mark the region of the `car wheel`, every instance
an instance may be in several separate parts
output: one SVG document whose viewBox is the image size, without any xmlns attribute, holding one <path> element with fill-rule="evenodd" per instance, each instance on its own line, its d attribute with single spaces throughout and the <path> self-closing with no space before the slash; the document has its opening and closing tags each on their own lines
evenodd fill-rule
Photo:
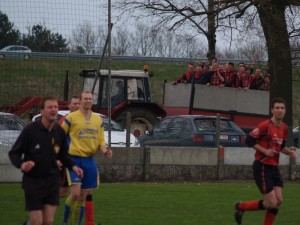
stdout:
<svg viewBox="0 0 300 225">
<path fill-rule="evenodd" d="M 0 58 L 5 58 L 5 55 L 1 54 L 3 55 L 0 55 Z"/>
<path fill-rule="evenodd" d="M 24 57 L 25 59 L 29 59 L 31 57 L 29 55 L 25 55 Z"/>
</svg>

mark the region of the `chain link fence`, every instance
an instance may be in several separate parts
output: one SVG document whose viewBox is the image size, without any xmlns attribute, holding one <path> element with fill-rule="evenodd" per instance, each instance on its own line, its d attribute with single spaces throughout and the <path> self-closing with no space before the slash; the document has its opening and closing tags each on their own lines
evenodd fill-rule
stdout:
<svg viewBox="0 0 300 225">
<path fill-rule="evenodd" d="M 14 43 L 12 38 L 1 38 L 0 43 L 0 48 L 12 45 L 23 45 L 28 44 L 32 52 L 24 52 L 20 51 L 10 52 L 0 52 L 0 111 L 6 112 L 10 109 L 14 112 L 20 107 L 27 107 L 26 110 L 19 114 L 27 123 L 30 119 L 28 114 L 38 112 L 35 103 L 24 105 L 22 101 L 28 97 L 53 95 L 57 97 L 61 100 L 66 100 L 70 96 L 79 94 L 82 89 L 82 80 L 78 73 L 85 69 L 93 69 L 98 68 L 100 62 L 105 40 L 105 33 L 107 36 L 108 8 L 106 1 L 98 0 L 72 0 L 62 1 L 54 0 L 50 2 L 35 0 L 28 1 L 8 0 L 1 0 L 0 5 L 0 12 L 6 15 L 8 24 L 12 25 L 14 30 L 18 33 Z M 300 123 L 299 109 L 300 95 L 300 68 L 295 66 L 293 72 L 293 110 L 294 128 Z M 0 125 L 0 139 L 2 144 L 8 144 L 11 142 L 7 136 L 5 136 L 6 130 L 13 130 L 11 136 L 16 136 L 22 126 L 18 118 L 8 119 L 10 128 L 5 127 L 4 120 Z M 139 58 L 127 58 L 127 62 L 119 60 L 118 68 L 130 68 L 130 65 L 136 64 Z M 153 89 L 157 86 L 162 87 L 161 80 L 156 83 L 152 81 L 152 91 L 154 96 L 157 92 L 163 92 Z M 297 141 L 295 132 L 290 132 L 290 136 L 294 142 L 295 145 Z M 62 46 L 54 49 L 53 42 L 59 42 L 63 42 Z M 178 64 L 178 60 L 166 60 L 170 64 Z M 104 60 L 103 68 L 107 68 L 108 64 L 107 60 Z M 3 113 L 0 115 L 2 118 L 9 116 Z M 148 61 L 163 60 L 150 58 Z M 35 42 L 32 40 L 40 39 L 41 42 Z M 180 63 L 185 63 L 188 59 L 184 59 Z M 141 61 L 147 61 L 144 57 Z"/>
</svg>

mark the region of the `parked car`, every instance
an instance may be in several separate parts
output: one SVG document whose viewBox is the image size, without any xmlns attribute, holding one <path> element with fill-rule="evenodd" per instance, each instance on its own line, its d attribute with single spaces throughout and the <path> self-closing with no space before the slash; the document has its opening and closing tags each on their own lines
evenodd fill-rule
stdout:
<svg viewBox="0 0 300 225">
<path fill-rule="evenodd" d="M 8 113 L 0 112 L 0 146 L 12 146 L 15 142 L 22 130 L 26 125 L 26 124 L 22 119 L 17 116 L 13 114 Z"/>
<path fill-rule="evenodd" d="M 28 47 L 19 45 L 10 45 L 5 47 L 0 50 L 0 56 L 1 58 L 10 57 L 22 57 L 27 59 L 30 58 L 30 54 L 27 54 L 33 52 Z"/>
<path fill-rule="evenodd" d="M 111 147 L 126 147 L 126 130 L 121 127 L 118 123 L 113 120 L 111 120 Z M 108 133 L 109 123 L 109 119 L 107 116 L 100 114 L 96 113 L 102 118 L 104 126 L 104 130 L 105 140 L 107 144 L 108 142 Z M 130 133 L 130 147 L 140 147 L 140 145 L 138 140 L 134 135 Z M 67 110 L 62 110 L 58 112 L 58 116 L 57 121 L 58 121 L 65 115 L 69 113 L 69 111 Z M 40 120 L 41 118 L 41 114 L 36 114 L 32 119 L 32 121 Z"/>
<path fill-rule="evenodd" d="M 299 131 L 299 127 L 295 127 L 294 129 L 293 127 L 293 142 L 295 147 L 298 147 Z"/>
<path fill-rule="evenodd" d="M 216 140 L 216 117 L 212 116 L 190 115 L 181 115 L 177 116 L 170 116 L 165 118 L 158 124 L 154 127 L 153 131 L 140 137 L 139 139 L 141 146 L 149 145 L 150 146 L 207 146 L 211 147 L 215 146 Z M 246 133 L 240 128 L 232 121 L 226 118 L 220 118 L 220 144 L 224 146 L 245 146 Z"/>
</svg>

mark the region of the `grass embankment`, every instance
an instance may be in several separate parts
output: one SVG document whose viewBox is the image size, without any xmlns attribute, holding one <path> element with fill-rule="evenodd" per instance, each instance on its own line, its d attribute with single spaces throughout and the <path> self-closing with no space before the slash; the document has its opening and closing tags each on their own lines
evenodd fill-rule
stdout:
<svg viewBox="0 0 300 225">
<path fill-rule="evenodd" d="M 0 60 L 0 104 L 16 103 L 26 96 L 36 96 L 54 95 L 63 100 L 64 93 L 64 83 L 67 71 L 69 76 L 69 96 L 78 95 L 82 89 L 82 80 L 78 74 L 84 69 L 94 69 L 98 67 L 99 61 L 94 59 L 68 59 L 58 58 L 54 59 L 38 58 L 23 59 L 19 58 L 6 58 Z M 152 100 L 153 102 L 162 103 L 163 87 L 164 80 L 172 81 L 181 75 L 186 70 L 186 63 L 159 62 L 139 61 L 112 61 L 112 70 L 129 69 L 142 70 L 145 64 L 150 65 L 150 70 L 154 72 L 155 76 L 150 79 Z M 299 95 L 300 89 L 300 68 L 294 68 L 293 77 L 293 108 L 293 113 L 294 127 L 299 123 L 300 99 Z M 108 63 L 104 61 L 103 68 L 107 68 Z"/>
<path fill-rule="evenodd" d="M 82 80 L 79 75 L 80 72 L 85 69 L 94 69 L 98 67 L 98 60 L 76 59 L 40 59 L 32 58 L 30 59 L 8 58 L 0 60 L 0 104 L 15 103 L 26 96 L 32 96 L 36 95 L 40 96 L 49 95 L 55 95 L 61 99 L 63 99 L 63 95 L 64 81 L 68 70 L 70 88 L 69 89 L 69 96 L 80 93 L 82 86 Z M 182 74 L 186 68 L 186 64 L 182 64 L 150 62 L 122 61 L 112 61 L 112 69 L 116 70 L 123 69 L 128 69 L 143 70 L 143 66 L 146 64 L 150 66 L 150 70 L 154 72 L 155 76 L 150 79 L 152 88 L 152 98 L 154 102 L 161 102 L 162 98 L 163 80 L 173 80 Z M 104 63 L 104 68 L 107 67 L 107 63 Z"/>
</svg>

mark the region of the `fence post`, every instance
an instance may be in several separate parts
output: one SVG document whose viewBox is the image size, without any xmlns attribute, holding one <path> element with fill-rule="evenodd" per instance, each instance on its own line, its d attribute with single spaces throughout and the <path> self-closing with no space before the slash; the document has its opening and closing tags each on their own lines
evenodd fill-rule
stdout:
<svg viewBox="0 0 300 225">
<path fill-rule="evenodd" d="M 144 162 L 143 175 L 144 181 L 148 181 L 149 179 L 149 172 L 150 156 L 150 148 L 149 146 L 145 146 L 143 149 L 144 153 Z"/>
<path fill-rule="evenodd" d="M 219 145 L 218 150 L 218 180 L 220 180 L 224 179 L 224 156 L 225 152 L 224 151 L 224 147 L 221 145 Z"/>
<path fill-rule="evenodd" d="M 289 179 L 292 181 L 296 180 L 296 159 L 294 159 L 290 158 L 289 165 Z M 295 151 L 296 151 L 296 148 L 295 147 L 291 147 L 290 150 Z"/>
<path fill-rule="evenodd" d="M 127 112 L 126 117 L 126 147 L 130 147 L 130 138 L 131 122 L 131 112 Z"/>
<path fill-rule="evenodd" d="M 217 113 L 216 122 L 216 134 L 215 147 L 218 148 L 219 148 L 220 144 L 220 113 Z"/>
</svg>

